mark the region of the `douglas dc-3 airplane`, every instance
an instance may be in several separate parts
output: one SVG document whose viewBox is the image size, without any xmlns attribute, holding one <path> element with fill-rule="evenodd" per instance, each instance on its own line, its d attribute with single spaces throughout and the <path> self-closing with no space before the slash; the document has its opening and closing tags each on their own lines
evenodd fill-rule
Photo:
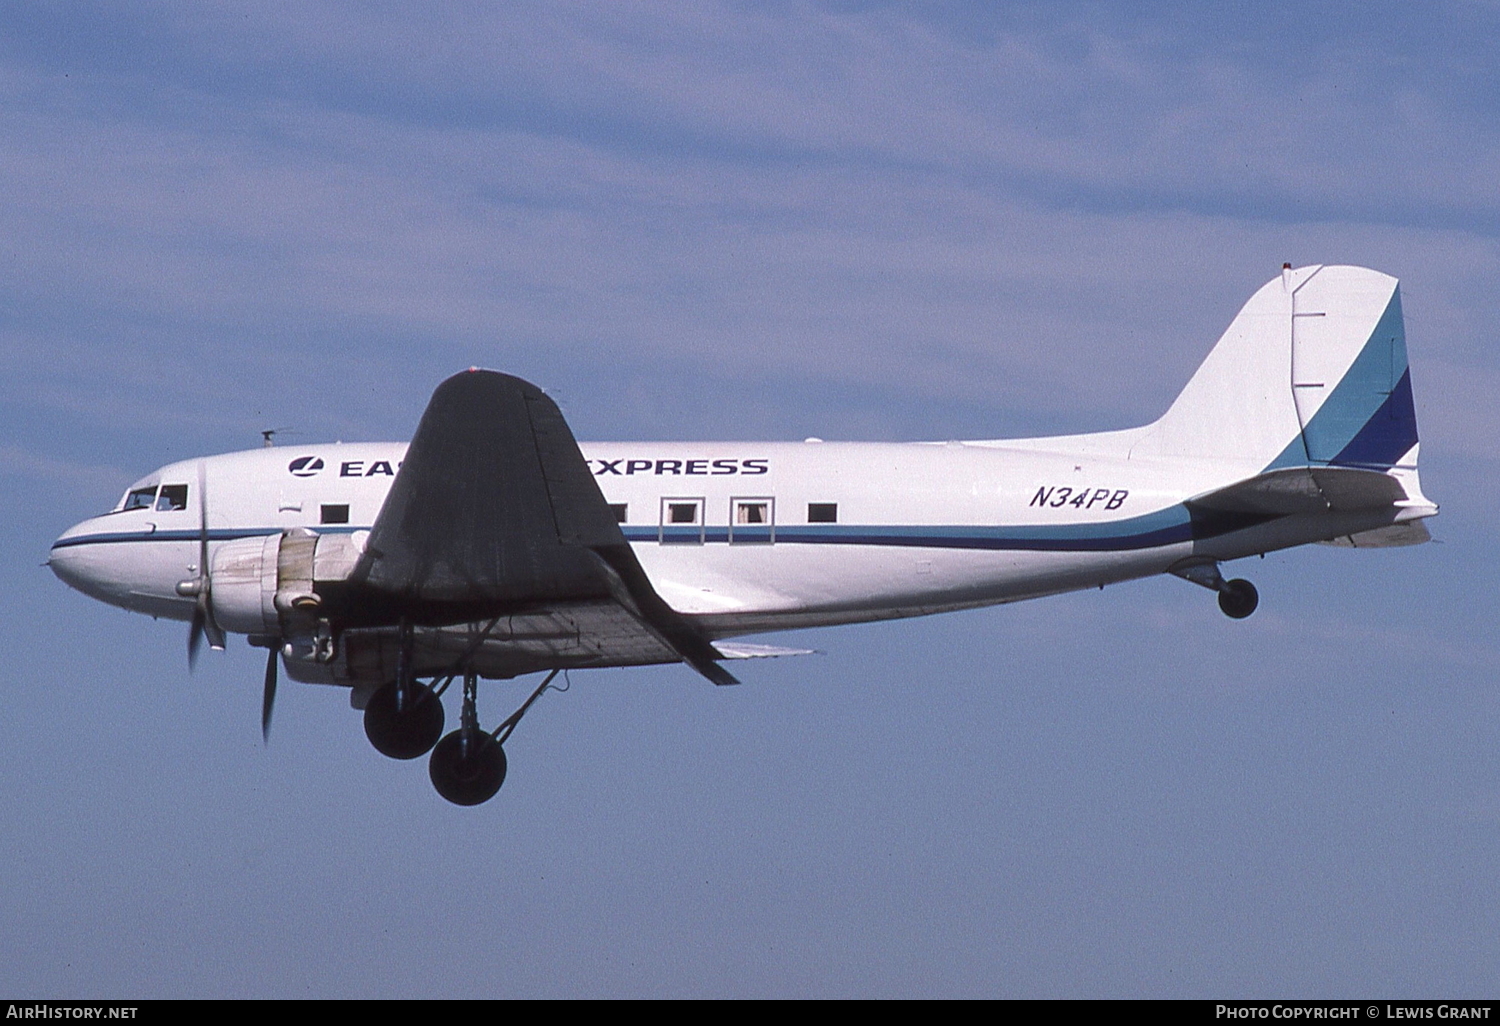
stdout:
<svg viewBox="0 0 1500 1026">
<path fill-rule="evenodd" d="M 1259 600 L 1250 582 L 1222 578 L 1219 562 L 1315 542 L 1362 547 L 1415 544 L 1430 537 L 1421 521 L 1438 511 L 1419 489 L 1417 435 L 1397 280 L 1356 266 L 1287 267 L 1249 301 L 1164 416 L 1142 428 L 1063 437 L 935 443 L 577 443 L 555 403 L 529 382 L 490 371 L 464 371 L 437 387 L 410 444 L 347 444 L 251 450 L 170 464 L 134 483 L 112 511 L 73 526 L 54 543 L 48 564 L 65 583 L 99 600 L 154 616 L 188 621 L 190 661 L 204 637 L 217 649 L 231 631 L 268 650 L 262 724 L 268 729 L 279 661 L 294 680 L 348 686 L 372 744 L 387 756 L 412 759 L 430 751 L 430 777 L 443 798 L 470 806 L 493 797 L 506 775 L 503 741 L 560 670 L 682 662 L 717 685 L 737 682 L 720 661 L 798 651 L 725 640 L 744 634 L 913 616 L 1027 599 L 1169 572 L 1213 591 L 1229 617 L 1248 617 Z M 526 702 L 492 731 L 479 727 L 477 681 L 547 672 Z M 441 693 L 462 679 L 461 727 L 445 735 Z"/>
</svg>

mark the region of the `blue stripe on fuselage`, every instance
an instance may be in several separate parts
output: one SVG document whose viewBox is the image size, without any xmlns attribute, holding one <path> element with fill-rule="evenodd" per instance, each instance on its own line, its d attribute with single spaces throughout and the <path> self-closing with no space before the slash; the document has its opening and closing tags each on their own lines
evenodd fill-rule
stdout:
<svg viewBox="0 0 1500 1026">
<path fill-rule="evenodd" d="M 852 545 L 960 549 L 1048 551 L 1128 551 L 1168 545 L 1206 536 L 1204 524 L 1181 504 L 1150 514 L 1108 522 L 1049 525 L 999 526 L 973 525 L 780 525 L 775 528 L 775 544 Z M 633 542 L 657 542 L 659 528 L 655 526 L 623 526 L 626 538 Z M 704 542 L 719 543 L 730 540 L 727 527 L 705 527 Z"/>
<path fill-rule="evenodd" d="M 82 545 L 140 542 L 199 542 L 201 535 L 197 529 L 145 532 L 108 532 L 64 538 L 53 543 L 50 549 L 55 550 Z M 261 537 L 281 533 L 285 528 L 271 528 L 223 529 L 211 529 L 206 533 L 209 541 L 229 541 L 252 537 Z M 369 530 L 369 527 L 342 525 L 308 525 L 307 529 L 320 534 L 351 534 L 360 530 Z"/>
<path fill-rule="evenodd" d="M 784 525 L 775 527 L 775 544 L 854 545 L 948 549 L 1080 552 L 1089 551 L 1131 551 L 1220 536 L 1252 524 L 1193 512 L 1181 504 L 1155 512 L 1115 521 L 1050 525 L 993 526 L 981 525 Z M 81 545 L 141 542 L 195 542 L 200 538 L 196 529 L 148 533 L 115 532 L 76 536 L 55 542 L 53 550 Z M 279 533 L 280 528 L 260 529 L 215 529 L 208 532 L 209 541 L 228 541 Z M 621 526 L 626 539 L 634 543 L 658 542 L 658 526 Z M 728 527 L 709 527 L 704 530 L 705 543 L 728 543 Z M 369 527 L 341 525 L 308 528 L 323 533 L 352 533 Z"/>
</svg>

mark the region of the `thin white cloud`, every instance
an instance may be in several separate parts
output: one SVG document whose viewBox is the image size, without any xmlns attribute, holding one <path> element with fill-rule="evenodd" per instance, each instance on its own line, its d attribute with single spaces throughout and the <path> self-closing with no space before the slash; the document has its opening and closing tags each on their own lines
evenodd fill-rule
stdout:
<svg viewBox="0 0 1500 1026">
<path fill-rule="evenodd" d="M 1377 219 L 1416 199 L 1452 214 L 1475 207 L 1495 216 L 1491 182 L 1500 150 L 1494 119 L 1470 117 L 1463 77 L 1428 70 L 1464 56 L 1432 39 L 1413 62 L 1394 60 L 1385 37 L 1367 39 L 1289 32 L 1296 45 L 1276 60 L 1215 34 L 1211 24 L 1182 29 L 1165 17 L 1140 28 L 1064 12 L 1046 22 L 997 22 L 982 35 L 955 31 L 940 9 L 783 6 L 549 5 L 469 8 L 405 17 L 391 10 L 307 5 L 237 24 L 175 7 L 179 43 L 210 54 L 242 75 L 269 53 L 294 54 L 290 67 L 311 101 L 373 112 L 386 102 L 393 118 L 468 124 L 545 124 L 553 131 L 651 150 L 720 151 L 751 159 L 901 163 L 1015 180 L 1056 193 L 1085 188 L 1102 203 L 1292 203 Z"/>
<path fill-rule="evenodd" d="M 1406 227 L 1431 201 L 1414 192 L 1390 218 L 1287 220 L 1279 203 L 1341 211 L 1330 187 L 1389 197 L 1413 176 L 1448 190 L 1457 163 L 1440 149 L 1419 174 L 1403 157 L 1410 133 L 1375 131 L 1395 112 L 1439 135 L 1457 114 L 1417 88 L 1367 87 L 1353 58 L 1269 80 L 1253 55 L 1209 46 L 1201 56 L 1162 62 L 1160 37 L 1068 22 L 1054 32 L 1003 28 L 976 38 L 904 9 L 540 8 L 525 16 L 478 7 L 447 17 L 300 5 L 217 12 L 167 5 L 160 44 L 193 57 L 199 69 L 132 68 L 124 88 L 155 75 L 174 102 L 127 112 L 98 101 L 123 71 L 68 76 L 13 63 L 4 72 L 20 96 L 49 97 L 0 113 L 0 157 L 9 189 L 4 276 L 30 306 L 61 302 L 154 326 L 132 333 L 158 364 L 184 369 L 224 360 L 283 381 L 310 364 L 364 362 L 390 378 L 411 364 L 398 339 L 459 361 L 514 366 L 519 354 L 555 368 L 599 356 L 715 369 L 729 378 L 768 373 L 1017 409 L 1097 411 L 1104 427 L 1159 413 L 1243 301 L 1283 260 L 1361 262 L 1415 278 L 1469 323 L 1413 347 L 1436 356 L 1480 336 L 1496 254 L 1492 240 L 1460 227 Z M 1454 189 L 1446 203 L 1470 203 L 1482 221 L 1492 200 Z M 1487 122 L 1467 137 L 1482 150 L 1495 133 Z M 1367 167 L 1374 136 L 1396 140 Z M 1462 170 L 1484 177 L 1482 158 Z"/>
</svg>

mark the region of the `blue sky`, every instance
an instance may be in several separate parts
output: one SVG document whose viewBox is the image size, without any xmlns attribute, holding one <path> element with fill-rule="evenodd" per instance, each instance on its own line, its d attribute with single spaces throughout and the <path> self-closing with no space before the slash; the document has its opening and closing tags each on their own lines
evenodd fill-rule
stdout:
<svg viewBox="0 0 1500 1026">
<path fill-rule="evenodd" d="M 385 5 L 35 4 L 0 23 L 0 471 L 23 511 L 7 541 L 0 814 L 7 879 L 0 901 L 0 991 L 54 996 L 711 995 L 1477 995 L 1493 993 L 1500 846 L 1495 541 L 1500 168 L 1494 3 L 1179 7 L 1165 4 Z M 407 438 L 436 382 L 471 363 L 517 372 L 550 390 L 582 438 L 985 438 L 1129 426 L 1158 416 L 1238 309 L 1283 263 L 1362 263 L 1401 277 L 1428 493 L 1444 506 L 1434 545 L 1388 552 L 1294 551 L 1238 568 L 1262 588 L 1257 616 L 1230 624 L 1201 590 L 1167 579 L 996 610 L 798 636 L 824 655 L 749 667 L 744 688 L 711 689 L 682 667 L 575 674 L 569 693 L 545 696 L 510 744 L 511 778 L 482 810 L 454 810 L 432 794 L 422 767 L 389 763 L 370 750 L 340 691 L 285 685 L 270 748 L 258 738 L 260 657 L 240 644 L 186 672 L 183 629 L 88 602 L 38 567 L 52 538 L 158 464 L 256 445 L 261 428 L 283 428 L 285 442 Z"/>
</svg>

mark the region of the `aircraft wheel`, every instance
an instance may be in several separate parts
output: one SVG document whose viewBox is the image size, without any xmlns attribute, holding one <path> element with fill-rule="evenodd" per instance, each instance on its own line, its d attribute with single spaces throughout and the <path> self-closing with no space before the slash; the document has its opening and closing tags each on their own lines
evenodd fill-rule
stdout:
<svg viewBox="0 0 1500 1026">
<path fill-rule="evenodd" d="M 442 797 L 455 804 L 469 806 L 481 804 L 495 795 L 503 784 L 507 770 L 507 760 L 501 745 L 488 734 L 481 731 L 470 731 L 467 740 L 463 729 L 448 733 L 433 749 L 429 764 L 430 777 L 435 788 Z"/>
<path fill-rule="evenodd" d="M 417 758 L 431 750 L 441 736 L 445 720 L 442 702 L 425 686 L 417 682 L 409 689 L 407 707 L 398 711 L 396 683 L 391 682 L 378 689 L 371 697 L 364 711 L 364 727 L 371 744 L 381 753 L 391 758 L 406 760 Z"/>
<path fill-rule="evenodd" d="M 1218 600 L 1221 610 L 1231 618 L 1242 619 L 1251 615 L 1258 607 L 1258 592 L 1252 583 L 1243 579 L 1234 579 L 1227 582 L 1219 593 Z"/>
</svg>

